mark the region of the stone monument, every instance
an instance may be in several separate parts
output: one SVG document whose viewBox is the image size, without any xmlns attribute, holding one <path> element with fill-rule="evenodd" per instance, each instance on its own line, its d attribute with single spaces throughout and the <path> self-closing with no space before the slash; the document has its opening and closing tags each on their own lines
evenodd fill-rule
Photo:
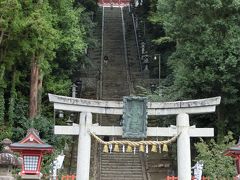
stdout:
<svg viewBox="0 0 240 180">
<path fill-rule="evenodd" d="M 0 154 L 0 179 L 3 180 L 13 180 L 15 179 L 12 174 L 13 167 L 16 167 L 21 165 L 21 159 L 14 155 L 9 146 L 12 142 L 11 140 L 6 138 L 0 143 L 3 145 L 3 149 L 1 153 Z"/>
</svg>

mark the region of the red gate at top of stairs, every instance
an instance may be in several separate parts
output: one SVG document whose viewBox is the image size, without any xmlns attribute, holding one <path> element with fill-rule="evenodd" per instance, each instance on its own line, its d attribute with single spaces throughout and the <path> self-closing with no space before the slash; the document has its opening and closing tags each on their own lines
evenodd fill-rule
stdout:
<svg viewBox="0 0 240 180">
<path fill-rule="evenodd" d="M 98 4 L 101 6 L 128 6 L 130 2 L 130 0 L 98 0 Z"/>
</svg>

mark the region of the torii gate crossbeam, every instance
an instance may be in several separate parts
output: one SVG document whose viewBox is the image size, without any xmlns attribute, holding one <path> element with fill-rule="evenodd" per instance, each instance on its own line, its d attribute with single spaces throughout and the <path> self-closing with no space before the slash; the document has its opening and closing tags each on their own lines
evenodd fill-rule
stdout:
<svg viewBox="0 0 240 180">
<path fill-rule="evenodd" d="M 177 150 L 178 172 L 178 180 L 191 180 L 191 162 L 190 141 L 190 137 L 211 137 L 215 134 L 213 128 L 195 128 L 195 126 L 190 126 L 189 119 L 189 114 L 198 114 L 215 112 L 216 105 L 220 104 L 221 97 L 216 97 L 212 98 L 186 101 L 166 102 L 161 103 L 157 102 L 148 102 L 148 115 L 177 115 L 176 122 L 176 127 L 172 126 L 168 128 L 147 127 L 147 136 L 173 136 L 177 134 L 180 134 L 177 140 Z M 123 110 L 123 102 L 115 101 L 110 101 L 92 100 L 68 97 L 49 94 L 50 102 L 54 102 L 54 110 L 63 110 L 77 112 L 81 112 L 80 117 L 79 125 L 75 124 L 72 126 L 55 126 L 54 129 L 55 134 L 74 135 L 79 135 L 77 166 L 77 180 L 89 180 L 90 157 L 91 143 L 90 131 L 98 135 L 107 135 L 122 136 L 122 127 L 114 127 L 100 126 L 96 124 L 92 124 L 92 113 L 105 114 L 122 114 Z"/>
</svg>

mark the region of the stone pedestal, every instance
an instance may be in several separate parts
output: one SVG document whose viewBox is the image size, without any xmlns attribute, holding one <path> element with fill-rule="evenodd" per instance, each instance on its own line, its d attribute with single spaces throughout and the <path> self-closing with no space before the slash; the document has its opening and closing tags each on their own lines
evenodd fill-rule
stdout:
<svg viewBox="0 0 240 180">
<path fill-rule="evenodd" d="M 15 180 L 15 178 L 11 176 L 0 176 L 0 179 L 3 180 Z"/>
<path fill-rule="evenodd" d="M 13 180 L 15 179 L 12 174 L 12 171 L 13 167 L 16 167 L 21 165 L 21 161 L 18 157 L 14 155 L 9 146 L 12 142 L 10 139 L 6 138 L 1 142 L 0 142 L 3 146 L 3 149 L 1 153 L 0 154 L 0 180 Z"/>
<path fill-rule="evenodd" d="M 38 174 L 40 175 L 23 175 L 22 174 L 21 179 L 28 179 L 33 180 L 37 180 L 41 179 L 42 175 L 43 174 Z"/>
<path fill-rule="evenodd" d="M 12 175 L 12 165 L 1 165 L 0 168 L 0 180 L 14 180 L 14 177 Z"/>
</svg>

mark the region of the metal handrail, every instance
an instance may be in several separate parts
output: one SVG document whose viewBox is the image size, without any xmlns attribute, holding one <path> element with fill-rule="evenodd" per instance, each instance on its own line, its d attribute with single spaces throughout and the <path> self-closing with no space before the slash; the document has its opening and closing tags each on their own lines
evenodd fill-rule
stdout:
<svg viewBox="0 0 240 180">
<path fill-rule="evenodd" d="M 137 51 L 138 57 L 140 68 L 140 72 L 142 72 L 142 68 L 143 70 L 142 65 L 140 54 L 138 40 L 136 29 L 135 18 L 134 19 L 134 15 L 132 12 L 132 19 L 134 28 L 135 40 L 137 47 Z"/>
<path fill-rule="evenodd" d="M 144 155 L 143 153 L 139 153 L 139 156 L 142 168 L 143 178 L 145 180 L 151 180 L 149 174 L 148 176 L 147 168 L 147 164 L 145 160 Z"/>
<path fill-rule="evenodd" d="M 103 53 L 103 49 L 104 33 L 104 7 L 102 7 L 102 30 L 101 34 L 102 32 L 101 47 L 101 61 L 100 65 L 101 63 L 100 68 L 100 76 L 99 91 L 99 99 L 102 99 L 103 81 L 103 75 L 102 77 L 103 68 L 103 55 L 104 57 Z"/>
<path fill-rule="evenodd" d="M 125 35 L 126 36 L 125 24 L 123 14 L 123 9 L 121 6 L 121 11 L 122 25 L 123 33 L 124 49 L 124 54 L 125 62 L 127 73 L 127 79 L 129 91 L 129 95 L 130 94 L 133 92 L 133 88 L 132 83 L 130 77 L 130 72 L 129 67 L 128 63 L 129 65 L 127 54 L 126 39 Z"/>
</svg>

